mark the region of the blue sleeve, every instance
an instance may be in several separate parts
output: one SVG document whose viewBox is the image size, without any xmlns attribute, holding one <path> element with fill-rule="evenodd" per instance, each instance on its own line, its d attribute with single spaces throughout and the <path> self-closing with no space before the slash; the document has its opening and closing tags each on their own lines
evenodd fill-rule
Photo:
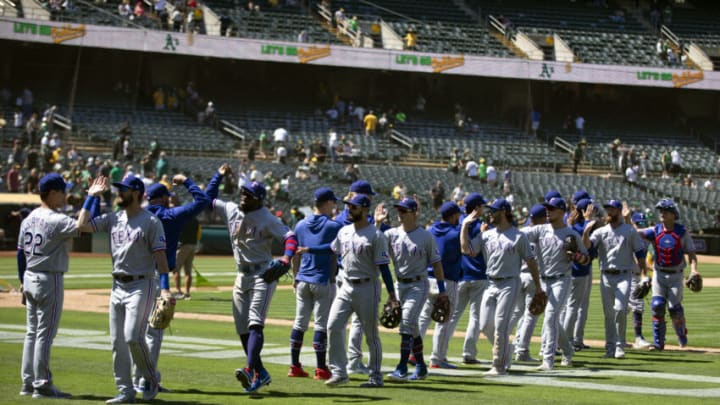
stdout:
<svg viewBox="0 0 720 405">
<path fill-rule="evenodd" d="M 101 201 L 99 197 L 94 197 L 90 210 L 90 218 L 95 218 L 99 216 L 100 216 L 101 212 L 100 211 L 100 201 Z"/>
<path fill-rule="evenodd" d="M 390 295 L 394 295 L 395 291 L 394 289 L 394 285 L 390 269 L 388 264 L 380 264 L 378 266 L 381 272 L 382 278 L 387 290 Z"/>
<path fill-rule="evenodd" d="M 159 276 L 160 286 L 162 290 L 168 290 L 170 289 L 169 280 L 169 274 L 167 273 L 161 273 Z"/>
<path fill-rule="evenodd" d="M 636 259 L 641 260 L 645 260 L 647 255 L 647 251 L 646 249 L 642 249 L 637 251 L 633 254 L 635 255 Z"/>
<path fill-rule="evenodd" d="M 21 284 L 22 284 L 24 279 L 24 273 L 26 269 L 26 260 L 25 255 L 23 250 L 19 249 L 17 251 L 17 257 L 18 277 Z"/>
<path fill-rule="evenodd" d="M 188 191 L 193 195 L 194 201 L 190 203 L 177 207 L 173 208 L 173 213 L 178 220 L 186 220 L 199 214 L 206 208 L 209 206 L 210 201 L 210 197 L 189 179 L 187 179 L 184 184 Z M 209 190 L 210 185 L 208 187 Z"/>
<path fill-rule="evenodd" d="M 212 200 L 217 198 L 219 194 L 219 187 L 223 177 L 219 172 L 216 172 L 206 187 L 205 192 L 211 201 Z"/>
<path fill-rule="evenodd" d="M 332 253 L 331 244 L 327 243 L 328 244 L 324 244 L 312 247 L 308 247 L 309 251 L 309 253 L 314 254 L 325 254 Z"/>
</svg>

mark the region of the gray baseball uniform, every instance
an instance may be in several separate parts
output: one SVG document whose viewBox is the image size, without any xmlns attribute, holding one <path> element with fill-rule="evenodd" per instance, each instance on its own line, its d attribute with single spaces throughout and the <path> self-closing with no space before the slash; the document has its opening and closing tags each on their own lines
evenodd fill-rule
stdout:
<svg viewBox="0 0 720 405">
<path fill-rule="evenodd" d="M 342 284 L 331 307 L 328 325 L 330 349 L 329 354 L 329 363 L 333 376 L 347 377 L 347 355 L 345 351 L 345 327 L 350 316 L 354 311 L 360 320 L 370 352 L 368 365 L 371 371 L 370 380 L 382 381 L 383 377 L 380 371 L 382 356 L 382 349 L 378 329 L 378 305 L 381 293 L 380 289 L 378 265 L 388 264 L 387 240 L 384 234 L 371 225 L 356 231 L 354 224 L 342 227 L 331 246 L 332 250 L 341 258 L 344 271 Z"/>
<path fill-rule="evenodd" d="M 110 237 L 110 245 L 113 267 L 112 274 L 114 278 L 110 301 L 110 332 L 113 349 L 113 362 L 115 381 L 121 395 L 134 397 L 135 393 L 131 377 L 132 364 L 136 364 L 137 374 L 154 385 L 158 385 L 158 376 L 145 337 L 148 319 L 154 305 L 155 297 L 154 273 L 156 268 L 154 253 L 166 249 L 165 236 L 161 221 L 155 216 L 144 209 L 129 218 L 125 210 L 116 212 L 104 214 L 91 220 L 91 224 L 96 232 L 108 232 Z"/>
<path fill-rule="evenodd" d="M 580 235 L 570 227 L 564 225 L 560 228 L 555 229 L 552 224 L 541 224 L 524 229 L 530 242 L 537 244 L 542 263 L 541 280 L 548 299 L 544 315 L 544 321 L 542 329 L 542 341 L 544 362 L 549 368 L 553 367 L 555 351 L 557 345 L 563 350 L 564 360 L 571 361 L 574 351 L 568 332 L 562 328 L 559 319 L 561 307 L 565 305 L 571 284 L 572 261 L 567 257 L 564 247 L 564 239 L 569 236 L 574 238 L 581 253 L 587 255 L 587 251 L 582 242 Z"/>
<path fill-rule="evenodd" d="M 390 257 L 393 263 L 397 282 L 396 287 L 402 308 L 402 316 L 400 326 L 400 333 L 416 337 L 420 336 L 417 320 L 427 297 L 429 288 L 427 268 L 440 261 L 440 255 L 434 238 L 428 231 L 419 227 L 407 233 L 401 226 L 385 231 L 390 247 Z"/>
<path fill-rule="evenodd" d="M 68 271 L 68 240 L 77 235 L 77 223 L 73 218 L 43 207 L 33 210 L 21 224 L 17 248 L 23 252 L 26 262 L 26 268 L 23 278 L 23 287 L 26 300 L 27 326 L 23 349 L 21 374 L 23 386 L 38 388 L 52 386 L 52 375 L 49 364 L 52 343 L 57 332 L 62 312 L 64 296 L 64 273 Z"/>
<path fill-rule="evenodd" d="M 529 345 L 539 316 L 534 315 L 529 312 L 528 307 L 536 292 L 535 286 L 527 263 L 524 261 L 521 267 L 520 284 L 520 291 L 518 295 L 508 330 L 512 330 L 515 325 L 517 325 L 516 335 L 514 343 L 516 356 L 521 359 L 529 355 Z M 530 242 L 530 248 L 534 255 L 537 256 L 537 244 Z M 538 260 L 538 266 L 540 274 L 543 274 L 542 265 L 542 260 Z M 523 231 L 528 228 L 524 228 L 520 231 Z"/>
<path fill-rule="evenodd" d="M 486 336 L 493 336 L 493 367 L 501 372 L 509 368 L 508 355 L 510 350 L 508 338 L 510 320 L 520 286 L 519 276 L 521 271 L 522 260 L 528 260 L 534 258 L 527 236 L 513 226 L 500 232 L 495 228 L 474 237 L 470 242 L 473 252 L 483 252 L 487 265 L 487 272 L 489 283 L 482 300 L 480 326 Z"/>
<path fill-rule="evenodd" d="M 607 355 L 613 355 L 618 347 L 623 351 L 626 342 L 627 312 L 630 290 L 631 274 L 636 266 L 634 253 L 642 251 L 644 247 L 639 235 L 632 226 L 623 223 L 616 227 L 608 224 L 595 230 L 590 237 L 591 244 L 598 249 L 599 266 L 601 270 L 601 294 L 605 319 L 605 327 L 606 349 Z"/>
</svg>

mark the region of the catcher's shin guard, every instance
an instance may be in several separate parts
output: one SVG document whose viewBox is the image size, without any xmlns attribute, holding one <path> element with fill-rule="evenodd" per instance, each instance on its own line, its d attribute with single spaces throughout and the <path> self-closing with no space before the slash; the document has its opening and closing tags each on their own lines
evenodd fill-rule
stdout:
<svg viewBox="0 0 720 405">
<path fill-rule="evenodd" d="M 672 322 L 673 327 L 676 333 L 680 340 L 681 344 L 687 340 L 687 332 L 685 319 L 684 315 L 684 311 L 683 306 L 679 304 L 669 310 L 669 311 Z"/>
<path fill-rule="evenodd" d="M 664 349 L 665 337 L 666 333 L 665 312 L 666 300 L 662 297 L 658 296 L 654 296 L 651 303 L 653 332 L 654 338 L 654 345 L 660 349 Z"/>
</svg>

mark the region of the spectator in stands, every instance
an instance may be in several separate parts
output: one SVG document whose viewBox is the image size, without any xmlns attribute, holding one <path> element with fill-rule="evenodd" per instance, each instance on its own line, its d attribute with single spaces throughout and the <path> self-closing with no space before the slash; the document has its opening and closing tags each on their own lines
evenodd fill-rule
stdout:
<svg viewBox="0 0 720 405">
<path fill-rule="evenodd" d="M 15 162 L 7 173 L 6 179 L 8 192 L 13 193 L 19 193 L 21 190 L 21 182 L 22 178 L 20 173 L 21 165 Z"/>
<path fill-rule="evenodd" d="M 418 37 L 413 28 L 411 26 L 406 32 L 405 36 L 403 38 L 406 50 L 417 50 L 417 47 Z"/>
<path fill-rule="evenodd" d="M 287 156 L 287 148 L 283 145 L 285 144 L 279 144 L 276 148 L 275 155 L 276 153 L 276 163 L 285 164 L 286 164 Z"/>
<path fill-rule="evenodd" d="M 14 112 L 13 119 L 13 127 L 16 128 L 21 128 L 23 124 L 23 114 L 19 106 L 17 106 Z"/>
<path fill-rule="evenodd" d="M 204 12 L 202 4 L 198 4 L 192 11 L 192 26 L 191 31 L 201 34 L 206 34 L 206 29 L 204 19 Z"/>
<path fill-rule="evenodd" d="M 261 129 L 260 133 L 258 137 L 258 150 L 261 158 L 265 159 L 267 157 L 266 153 L 267 143 L 268 145 L 267 135 L 264 129 Z"/>
<path fill-rule="evenodd" d="M 132 161 L 134 156 L 134 154 L 130 136 L 129 135 L 124 138 L 122 149 L 122 152 L 125 160 L 128 161 Z"/>
<path fill-rule="evenodd" d="M 407 187 L 401 182 L 397 184 L 396 184 L 393 189 L 392 194 L 393 199 L 398 201 L 406 197 L 407 195 Z"/>
<path fill-rule="evenodd" d="M 711 191 L 715 190 L 715 182 L 711 179 L 709 179 L 705 181 L 703 187 L 706 191 Z"/>
<path fill-rule="evenodd" d="M 356 181 L 360 178 L 360 173 L 357 165 L 349 164 L 348 164 L 344 172 L 344 176 L 346 180 L 350 183 L 354 183 Z"/>
<path fill-rule="evenodd" d="M 531 127 L 533 136 L 537 137 L 537 133 L 540 123 L 540 119 L 541 115 L 540 112 L 535 109 L 533 109 L 531 113 Z"/>
<path fill-rule="evenodd" d="M 351 111 L 352 124 L 353 128 L 359 127 L 363 127 L 364 118 L 366 115 L 366 111 L 364 107 L 359 104 L 353 108 Z"/>
<path fill-rule="evenodd" d="M 333 122 L 337 122 L 340 115 L 337 109 L 333 106 L 326 110 L 325 114 L 327 118 Z"/>
<path fill-rule="evenodd" d="M 172 21 L 173 25 L 173 31 L 178 32 L 184 31 L 183 23 L 185 20 L 185 14 L 184 7 L 176 6 L 173 11 L 170 17 Z M 123 0 L 126 1 L 128 0 Z"/>
<path fill-rule="evenodd" d="M 357 33 L 359 28 L 358 25 L 358 20 L 357 16 L 353 16 L 348 22 L 348 30 L 352 33 Z"/>
<path fill-rule="evenodd" d="M 643 149 L 640 153 L 640 159 L 639 163 L 640 163 L 641 175 L 642 179 L 647 178 L 647 173 L 649 165 L 649 156 L 647 150 Z"/>
<path fill-rule="evenodd" d="M 464 167 L 466 177 L 471 178 L 469 179 L 474 180 L 478 179 L 478 163 L 472 159 L 470 159 L 466 161 L 465 168 Z"/>
<path fill-rule="evenodd" d="M 478 170 L 478 177 L 481 183 L 487 183 L 487 169 L 486 162 L 485 158 L 481 158 L 479 159 Z"/>
<path fill-rule="evenodd" d="M 691 188 L 695 188 L 696 186 L 696 184 L 693 179 L 691 174 L 687 174 L 683 181 L 683 185 L 684 185 Z"/>
<path fill-rule="evenodd" d="M 204 111 L 204 122 L 209 125 L 213 127 L 215 127 L 217 123 L 217 114 L 215 106 L 213 102 L 209 100 Z"/>
<path fill-rule="evenodd" d="M 577 174 L 577 170 L 579 165 L 582 160 L 584 155 L 584 151 L 587 143 L 583 138 L 576 146 L 572 154 L 573 164 L 573 173 Z"/>
<path fill-rule="evenodd" d="M 491 165 L 490 164 L 487 168 L 487 179 L 488 185 L 492 187 L 496 187 L 498 183 L 497 180 L 497 171 L 495 167 Z"/>
<path fill-rule="evenodd" d="M 157 160 L 156 168 L 155 177 L 159 179 L 163 176 L 168 174 L 169 170 L 169 165 L 166 156 L 165 152 L 163 151 L 164 152 L 160 152 L 158 162 Z"/>
<path fill-rule="evenodd" d="M 379 131 L 381 136 L 386 137 L 388 132 L 392 129 L 392 126 L 388 118 L 387 113 L 383 112 L 381 116 L 378 121 L 378 128 L 377 128 Z"/>
<path fill-rule="evenodd" d="M 159 87 L 154 91 L 152 96 L 153 98 L 154 107 L 156 111 L 161 111 L 165 109 L 165 95 L 164 90 L 160 87 Z"/>
<path fill-rule="evenodd" d="M 316 139 L 311 147 L 312 158 L 316 158 L 320 162 L 324 162 L 326 158 L 327 154 L 327 149 L 320 139 Z"/>
<path fill-rule="evenodd" d="M 144 7 L 142 1 L 137 1 L 135 6 L 133 12 L 134 19 L 140 19 L 144 17 L 144 13 L 145 13 Z"/>
<path fill-rule="evenodd" d="M 576 132 L 578 135 L 583 136 L 584 134 L 584 130 L 585 120 L 580 114 L 576 114 L 575 122 L 575 126 Z"/>
<path fill-rule="evenodd" d="M 160 21 L 161 25 L 161 29 L 166 30 L 169 28 L 168 23 L 168 14 L 166 8 L 166 0 L 154 0 L 154 12 L 157 17 Z"/>
<path fill-rule="evenodd" d="M 21 101 L 22 99 L 22 107 L 23 117 L 29 117 L 32 113 L 34 98 L 32 91 L 30 90 L 28 86 L 25 86 L 22 92 Z"/>
<path fill-rule="evenodd" d="M 333 27 L 337 27 L 341 26 L 344 21 L 345 21 L 344 8 L 339 8 L 334 14 L 333 23 Z"/>
<path fill-rule="evenodd" d="M 459 204 L 463 201 L 467 193 L 462 183 L 458 183 L 458 185 L 452 190 L 451 195 L 451 200 Z"/>
<path fill-rule="evenodd" d="M 273 133 L 273 139 L 275 146 L 282 144 L 284 145 L 287 144 L 289 136 L 287 130 L 281 127 L 276 129 Z"/>
<path fill-rule="evenodd" d="M 303 43 L 307 43 L 309 40 L 308 35 L 306 30 L 301 30 L 297 37 L 297 42 Z"/>
<path fill-rule="evenodd" d="M 676 146 L 670 154 L 671 156 L 671 163 L 670 172 L 673 176 L 677 176 L 681 173 L 682 169 L 682 158 L 680 152 Z"/>
<path fill-rule="evenodd" d="M 307 158 L 307 154 L 305 144 L 304 146 L 304 141 L 300 139 L 296 143 L 294 150 L 295 157 L 298 162 L 303 162 Z"/>
<path fill-rule="evenodd" d="M 625 171 L 625 177 L 627 182 L 631 184 L 633 184 L 637 183 L 638 177 L 639 167 L 637 166 L 628 166 L 626 170 Z"/>
<path fill-rule="evenodd" d="M 445 200 L 445 191 L 441 180 L 437 180 L 434 186 L 430 191 L 430 195 L 434 211 L 438 211 L 444 202 Z"/>
<path fill-rule="evenodd" d="M 668 179 L 669 177 L 670 172 L 672 164 L 672 157 L 670 152 L 668 148 L 666 147 L 663 152 L 661 156 L 661 164 L 663 169 L 662 176 L 663 179 Z"/>
<path fill-rule="evenodd" d="M 332 163 L 335 163 L 337 159 L 337 153 L 336 149 L 338 144 L 337 136 L 337 132 L 334 128 L 330 128 L 328 135 L 328 148 L 331 158 Z"/>
<path fill-rule="evenodd" d="M 365 135 L 367 136 L 371 135 L 375 135 L 378 119 L 373 110 L 370 110 L 363 120 L 364 125 L 365 129 Z"/>
</svg>

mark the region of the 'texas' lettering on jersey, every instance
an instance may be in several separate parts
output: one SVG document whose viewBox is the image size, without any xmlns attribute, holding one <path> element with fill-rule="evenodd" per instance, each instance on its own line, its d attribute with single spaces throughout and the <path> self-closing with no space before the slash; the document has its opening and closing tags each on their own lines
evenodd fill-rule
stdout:
<svg viewBox="0 0 720 405">
<path fill-rule="evenodd" d="M 113 244 L 118 245 L 136 242 L 145 240 L 145 233 L 140 229 L 121 229 L 123 230 L 114 231 L 110 233 L 111 239 Z"/>
<path fill-rule="evenodd" d="M 345 254 L 351 252 L 355 255 L 372 254 L 373 247 L 371 243 L 360 242 L 349 240 L 351 241 L 346 241 L 342 242 L 342 249 Z"/>
<path fill-rule="evenodd" d="M 620 235 L 612 235 L 605 239 L 605 243 L 608 249 L 610 249 L 623 245 L 625 241 L 625 237 Z"/>
<path fill-rule="evenodd" d="M 553 235 L 549 235 L 549 236 L 542 237 L 540 241 L 540 246 L 542 250 L 556 248 L 562 245 L 563 245 L 564 242 L 558 238 Z"/>
<path fill-rule="evenodd" d="M 394 242 L 392 248 L 395 255 L 400 256 L 423 256 L 423 251 L 415 244 L 408 240 L 399 240 Z"/>
<path fill-rule="evenodd" d="M 511 241 L 507 240 L 497 239 L 499 240 L 492 240 L 487 242 L 487 247 L 489 252 L 496 251 L 503 251 L 506 253 L 515 253 L 515 246 Z"/>
</svg>

